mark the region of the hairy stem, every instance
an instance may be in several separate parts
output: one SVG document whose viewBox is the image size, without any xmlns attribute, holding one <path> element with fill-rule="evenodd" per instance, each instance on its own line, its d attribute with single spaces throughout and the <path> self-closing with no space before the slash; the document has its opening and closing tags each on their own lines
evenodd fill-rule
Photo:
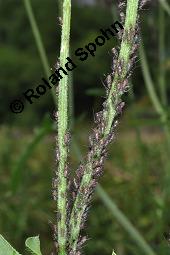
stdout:
<svg viewBox="0 0 170 255">
<path fill-rule="evenodd" d="M 118 99 L 123 95 L 119 92 L 114 98 L 113 94 L 117 92 L 117 88 L 118 84 L 124 80 L 126 76 L 130 59 L 133 43 L 134 38 L 137 19 L 137 15 L 139 0 L 128 0 L 127 2 L 126 17 L 124 29 L 119 57 L 116 64 L 121 65 L 121 75 L 118 69 L 116 70 L 110 91 L 108 97 L 106 101 L 106 109 L 103 116 L 106 123 L 103 133 L 103 139 L 107 139 L 108 134 L 109 135 L 116 116 L 117 116 L 116 104 Z M 73 254 L 76 254 L 77 246 L 81 228 L 82 219 L 87 206 L 88 201 L 90 194 L 89 186 L 93 181 L 93 162 L 102 159 L 102 148 L 99 144 L 95 146 L 93 153 L 89 155 L 87 162 L 83 164 L 84 171 L 73 207 L 71 215 L 70 224 L 70 247 L 72 248 Z"/>
<path fill-rule="evenodd" d="M 66 173 L 67 169 L 67 149 L 66 138 L 68 130 L 68 76 L 66 75 L 59 81 L 58 104 L 58 133 L 57 144 L 59 157 L 58 166 L 57 178 L 58 184 L 57 205 L 58 215 L 59 213 L 58 222 L 58 241 L 59 255 L 67 255 L 66 249 L 67 233 L 67 178 Z M 63 0 L 63 12 L 61 44 L 60 55 L 60 65 L 62 68 L 65 64 L 66 59 L 69 55 L 70 28 L 71 10 L 71 0 Z"/>
<path fill-rule="evenodd" d="M 133 40 L 134 38 L 137 19 L 137 15 L 139 0 L 128 0 L 127 3 L 126 17 L 124 31 L 122 39 L 121 47 L 119 56 L 118 63 L 121 63 L 121 76 L 118 71 L 115 74 L 115 75 L 109 95 L 107 100 L 108 112 L 106 112 L 108 121 L 107 126 L 105 130 L 105 134 L 106 136 L 109 132 L 116 114 L 116 110 L 112 101 L 113 99 L 113 94 L 116 90 L 117 88 L 117 84 L 125 79 L 128 69 L 128 65 L 130 61 L 130 57 L 133 45 Z"/>
</svg>

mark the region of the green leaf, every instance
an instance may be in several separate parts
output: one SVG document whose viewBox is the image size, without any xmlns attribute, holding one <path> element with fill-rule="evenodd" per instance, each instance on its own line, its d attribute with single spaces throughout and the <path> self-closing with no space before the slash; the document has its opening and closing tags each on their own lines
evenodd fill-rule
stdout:
<svg viewBox="0 0 170 255">
<path fill-rule="evenodd" d="M 16 251 L 8 242 L 8 241 L 4 239 L 2 235 L 0 235 L 0 255 L 22 255 Z"/>
<path fill-rule="evenodd" d="M 33 254 L 38 255 L 42 255 L 40 248 L 40 243 L 39 236 L 34 236 L 36 237 L 31 237 L 27 238 L 25 244 L 27 248 L 33 252 Z"/>
</svg>

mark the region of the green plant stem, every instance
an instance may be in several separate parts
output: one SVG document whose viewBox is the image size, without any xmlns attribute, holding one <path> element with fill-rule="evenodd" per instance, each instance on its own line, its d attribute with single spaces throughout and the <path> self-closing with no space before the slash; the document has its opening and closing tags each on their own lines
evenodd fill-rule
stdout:
<svg viewBox="0 0 170 255">
<path fill-rule="evenodd" d="M 148 94 L 155 109 L 159 116 L 164 128 L 165 134 L 167 138 L 168 150 L 170 150 L 170 130 L 168 121 L 168 117 L 167 113 L 163 107 L 156 93 L 154 85 L 152 79 L 150 75 L 149 68 L 146 57 L 143 45 L 141 43 L 140 49 L 140 53 L 141 65 L 144 79 L 147 91 L 148 91 Z"/>
<path fill-rule="evenodd" d="M 142 70 L 146 86 L 147 90 L 152 102 L 155 109 L 158 114 L 164 119 L 166 119 L 166 115 L 159 99 L 156 93 L 152 79 L 150 75 L 149 69 L 145 53 L 144 47 L 141 42 L 139 51 L 140 53 L 140 57 Z"/>
<path fill-rule="evenodd" d="M 166 139 L 166 145 L 167 145 L 165 149 L 165 155 L 167 159 L 167 162 L 169 162 L 170 144 L 170 128 L 167 114 L 160 101 L 156 93 L 154 85 L 152 79 L 150 75 L 149 68 L 146 57 L 144 49 L 145 48 L 141 46 L 140 49 L 140 53 L 141 65 L 146 88 L 148 92 L 148 94 L 154 107 L 160 118 L 164 131 Z M 169 174 L 169 167 L 167 164 L 167 170 L 165 174 L 165 181 L 166 179 L 164 186 L 164 198 L 166 201 L 166 197 L 169 196 L 169 192 L 167 190 L 167 181 Z"/>
<path fill-rule="evenodd" d="M 40 57 L 43 67 L 47 80 L 51 74 L 51 72 L 49 66 L 50 66 L 48 60 L 44 46 L 42 42 L 42 40 L 40 32 L 38 27 L 37 24 L 33 11 L 30 0 L 23 0 L 26 12 L 29 19 L 30 24 L 32 29 L 33 35 L 34 36 L 37 47 Z M 57 101 L 56 100 L 55 91 L 52 87 L 51 92 L 52 90 L 52 95 L 54 99 L 55 105 Z"/>
<path fill-rule="evenodd" d="M 130 32 L 130 29 L 134 30 L 136 26 L 138 6 L 139 0 L 128 0 L 127 2 L 127 6 L 125 23 L 120 52 L 118 61 L 119 63 L 121 62 L 123 66 L 122 65 L 122 69 L 121 78 L 118 72 L 116 72 L 109 95 L 107 101 L 108 110 L 107 115 L 108 122 L 107 127 L 105 131 L 105 135 L 109 134 L 113 121 L 116 115 L 116 110 L 114 105 L 112 101 L 113 99 L 113 93 L 116 92 L 117 86 L 120 80 L 124 80 L 125 77 L 127 72 L 128 66 L 129 61 L 130 63 L 130 56 L 133 44 L 133 38 L 134 34 L 132 32 L 128 40 L 127 35 L 127 33 Z"/>
<path fill-rule="evenodd" d="M 73 87 L 73 73 L 71 72 L 70 71 L 68 75 L 69 77 L 69 126 L 71 131 L 73 126 L 74 124 L 74 102 Z M 59 16 L 60 17 L 62 17 L 62 8 L 63 0 L 58 0 Z M 69 46 L 70 51 L 69 49 L 69 55 L 67 56 L 71 56 L 71 50 Z"/>
<path fill-rule="evenodd" d="M 108 98 L 106 102 L 107 108 L 106 114 L 104 116 L 107 122 L 104 132 L 104 137 L 106 137 L 110 132 L 112 125 L 117 113 L 115 107 L 113 103 L 113 94 L 116 89 L 118 83 L 125 78 L 128 68 L 128 64 L 130 60 L 130 56 L 133 44 L 134 35 L 133 31 L 127 40 L 127 34 L 130 30 L 134 31 L 136 27 L 137 17 L 138 5 L 139 1 L 133 0 L 128 0 L 127 3 L 126 18 L 125 23 L 120 52 L 118 60 L 119 63 L 123 63 L 121 78 L 117 71 L 115 74 L 111 89 Z M 101 158 L 101 148 L 96 149 L 95 157 L 97 157 L 92 160 L 88 160 L 84 167 L 84 173 L 81 182 L 80 187 L 75 200 L 72 211 L 70 221 L 70 232 L 71 234 L 69 243 L 75 253 L 77 249 L 77 245 L 81 227 L 81 224 L 84 212 L 87 206 L 87 197 L 82 194 L 82 190 L 86 190 L 86 188 L 92 180 L 93 169 L 92 165 L 93 160 L 99 159 Z"/>
<path fill-rule="evenodd" d="M 65 255 L 67 254 L 66 250 L 67 232 L 67 192 L 67 177 L 65 172 L 67 165 L 67 145 L 65 141 L 66 136 L 68 131 L 68 83 L 69 79 L 66 74 L 59 82 L 58 103 L 58 135 L 57 144 L 59 156 L 58 169 L 57 175 L 58 179 L 57 208 L 58 212 L 60 216 L 58 220 L 58 241 L 59 255 Z M 62 68 L 65 64 L 66 58 L 68 57 L 69 53 L 70 28 L 71 10 L 71 0 L 63 0 L 63 13 L 61 42 L 60 57 L 60 65 Z"/>
<path fill-rule="evenodd" d="M 131 236 L 134 240 L 139 246 L 144 253 L 148 255 L 156 255 L 156 254 L 150 247 L 138 231 L 126 217 L 119 209 L 115 203 L 110 198 L 101 186 L 98 186 L 97 189 L 99 195 L 100 193 L 100 197 L 105 205 L 112 213 L 117 220 L 123 227 Z"/>
<path fill-rule="evenodd" d="M 163 63 L 165 59 L 165 14 L 163 9 L 160 3 L 159 6 L 159 75 L 158 79 L 159 83 L 160 92 L 162 104 L 165 106 L 167 105 L 167 100 L 166 87 L 165 72 L 165 68 L 163 67 Z"/>
</svg>

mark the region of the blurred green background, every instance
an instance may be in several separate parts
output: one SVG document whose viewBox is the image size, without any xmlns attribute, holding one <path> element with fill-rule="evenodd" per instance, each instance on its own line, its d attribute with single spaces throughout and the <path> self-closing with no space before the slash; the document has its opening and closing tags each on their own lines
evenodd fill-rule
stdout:
<svg viewBox="0 0 170 255">
<path fill-rule="evenodd" d="M 44 70 L 26 10 L 23 1 L 6 0 L 0 2 L 0 99 L 1 103 L 0 112 L 0 177 L 0 232 L 12 245 L 25 255 L 24 244 L 26 237 L 40 234 L 44 254 L 49 254 L 52 249 L 52 238 L 50 222 L 55 218 L 53 213 L 55 206 L 51 198 L 51 180 L 54 168 L 56 126 L 52 116 L 55 107 L 50 90 L 32 105 L 27 104 L 22 114 L 13 114 L 8 107 L 12 99 L 18 98 L 26 89 L 37 87 L 40 83 L 41 78 L 45 76 Z M 141 36 L 145 50 L 141 50 L 134 68 L 130 91 L 125 95 L 126 107 L 121 119 L 117 134 L 116 140 L 110 148 L 104 174 L 100 181 L 103 188 L 107 194 L 131 222 L 158 255 L 170 255 L 170 248 L 168 242 L 170 230 L 170 163 L 169 159 L 170 151 L 169 109 L 170 89 L 170 35 L 169 31 L 170 23 L 170 9 L 168 5 L 162 5 L 158 1 L 154 1 L 141 12 L 140 26 L 141 30 Z M 111 72 L 111 48 L 118 45 L 119 41 L 114 39 L 98 49 L 95 58 L 90 57 L 79 65 L 72 74 L 72 104 L 70 108 L 70 124 L 73 128 L 72 132 L 74 141 L 70 144 L 71 166 L 74 170 L 82 156 L 87 150 L 88 136 L 93 124 L 94 112 L 99 111 L 105 95 L 103 86 L 104 74 Z M 85 254 L 94 255 L 111 255 L 113 247 L 118 255 L 125 255 L 145 254 L 142 249 L 117 218 L 104 204 L 99 191 L 95 193 L 90 211 L 86 229 L 89 239 L 84 248 Z M 116 1 L 101 0 L 97 1 L 73 1 L 70 51 L 74 54 L 75 49 L 95 40 L 101 28 L 108 28 L 115 20 L 119 19 Z M 57 1 L 34 0 L 31 4 L 51 68 L 59 56 L 61 27 L 59 23 L 59 6 Z"/>
</svg>

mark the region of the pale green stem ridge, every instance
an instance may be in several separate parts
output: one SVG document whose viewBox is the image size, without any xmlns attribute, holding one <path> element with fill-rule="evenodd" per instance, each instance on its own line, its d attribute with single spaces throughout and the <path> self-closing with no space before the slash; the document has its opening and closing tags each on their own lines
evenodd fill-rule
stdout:
<svg viewBox="0 0 170 255">
<path fill-rule="evenodd" d="M 67 146 L 65 140 L 67 134 L 68 124 L 68 84 L 69 78 L 68 80 L 68 75 L 64 75 L 62 79 L 61 79 L 59 83 L 58 102 L 58 135 L 57 144 L 59 156 L 58 169 L 58 188 L 57 207 L 59 215 L 58 224 L 58 237 L 59 255 L 67 255 L 66 249 L 67 233 L 67 179 L 65 174 L 65 170 L 67 166 Z M 71 12 L 71 0 L 63 0 L 62 31 L 61 41 L 60 58 L 60 65 L 62 68 L 65 64 L 66 59 L 69 55 L 70 28 Z"/>
<path fill-rule="evenodd" d="M 113 100 L 113 92 L 116 91 L 117 84 L 125 78 L 128 68 L 128 64 L 130 60 L 130 57 L 133 44 L 134 36 L 134 31 L 136 27 L 137 17 L 138 8 L 139 0 L 128 0 L 127 3 L 126 17 L 124 29 L 121 46 L 118 62 L 122 62 L 122 69 L 121 78 L 117 71 L 115 74 L 111 89 L 108 98 L 106 102 L 107 110 L 104 116 L 107 122 L 104 132 L 104 137 L 107 137 L 111 129 L 114 120 L 116 116 L 116 110 L 112 100 Z M 77 244 L 80 232 L 81 227 L 81 223 L 84 212 L 87 205 L 86 202 L 86 197 L 78 191 L 78 193 L 74 203 L 71 215 L 70 222 L 70 234 L 71 232 L 70 241 L 70 245 L 73 249 L 74 253 L 77 248 Z M 92 162 L 87 161 L 84 167 L 84 174 L 82 178 L 79 190 L 82 190 L 86 188 L 92 180 L 93 169 L 92 168 Z M 101 151 L 99 147 L 96 151 L 97 158 L 100 159 L 101 155 Z M 127 38 L 128 35 L 128 40 Z"/>
</svg>

